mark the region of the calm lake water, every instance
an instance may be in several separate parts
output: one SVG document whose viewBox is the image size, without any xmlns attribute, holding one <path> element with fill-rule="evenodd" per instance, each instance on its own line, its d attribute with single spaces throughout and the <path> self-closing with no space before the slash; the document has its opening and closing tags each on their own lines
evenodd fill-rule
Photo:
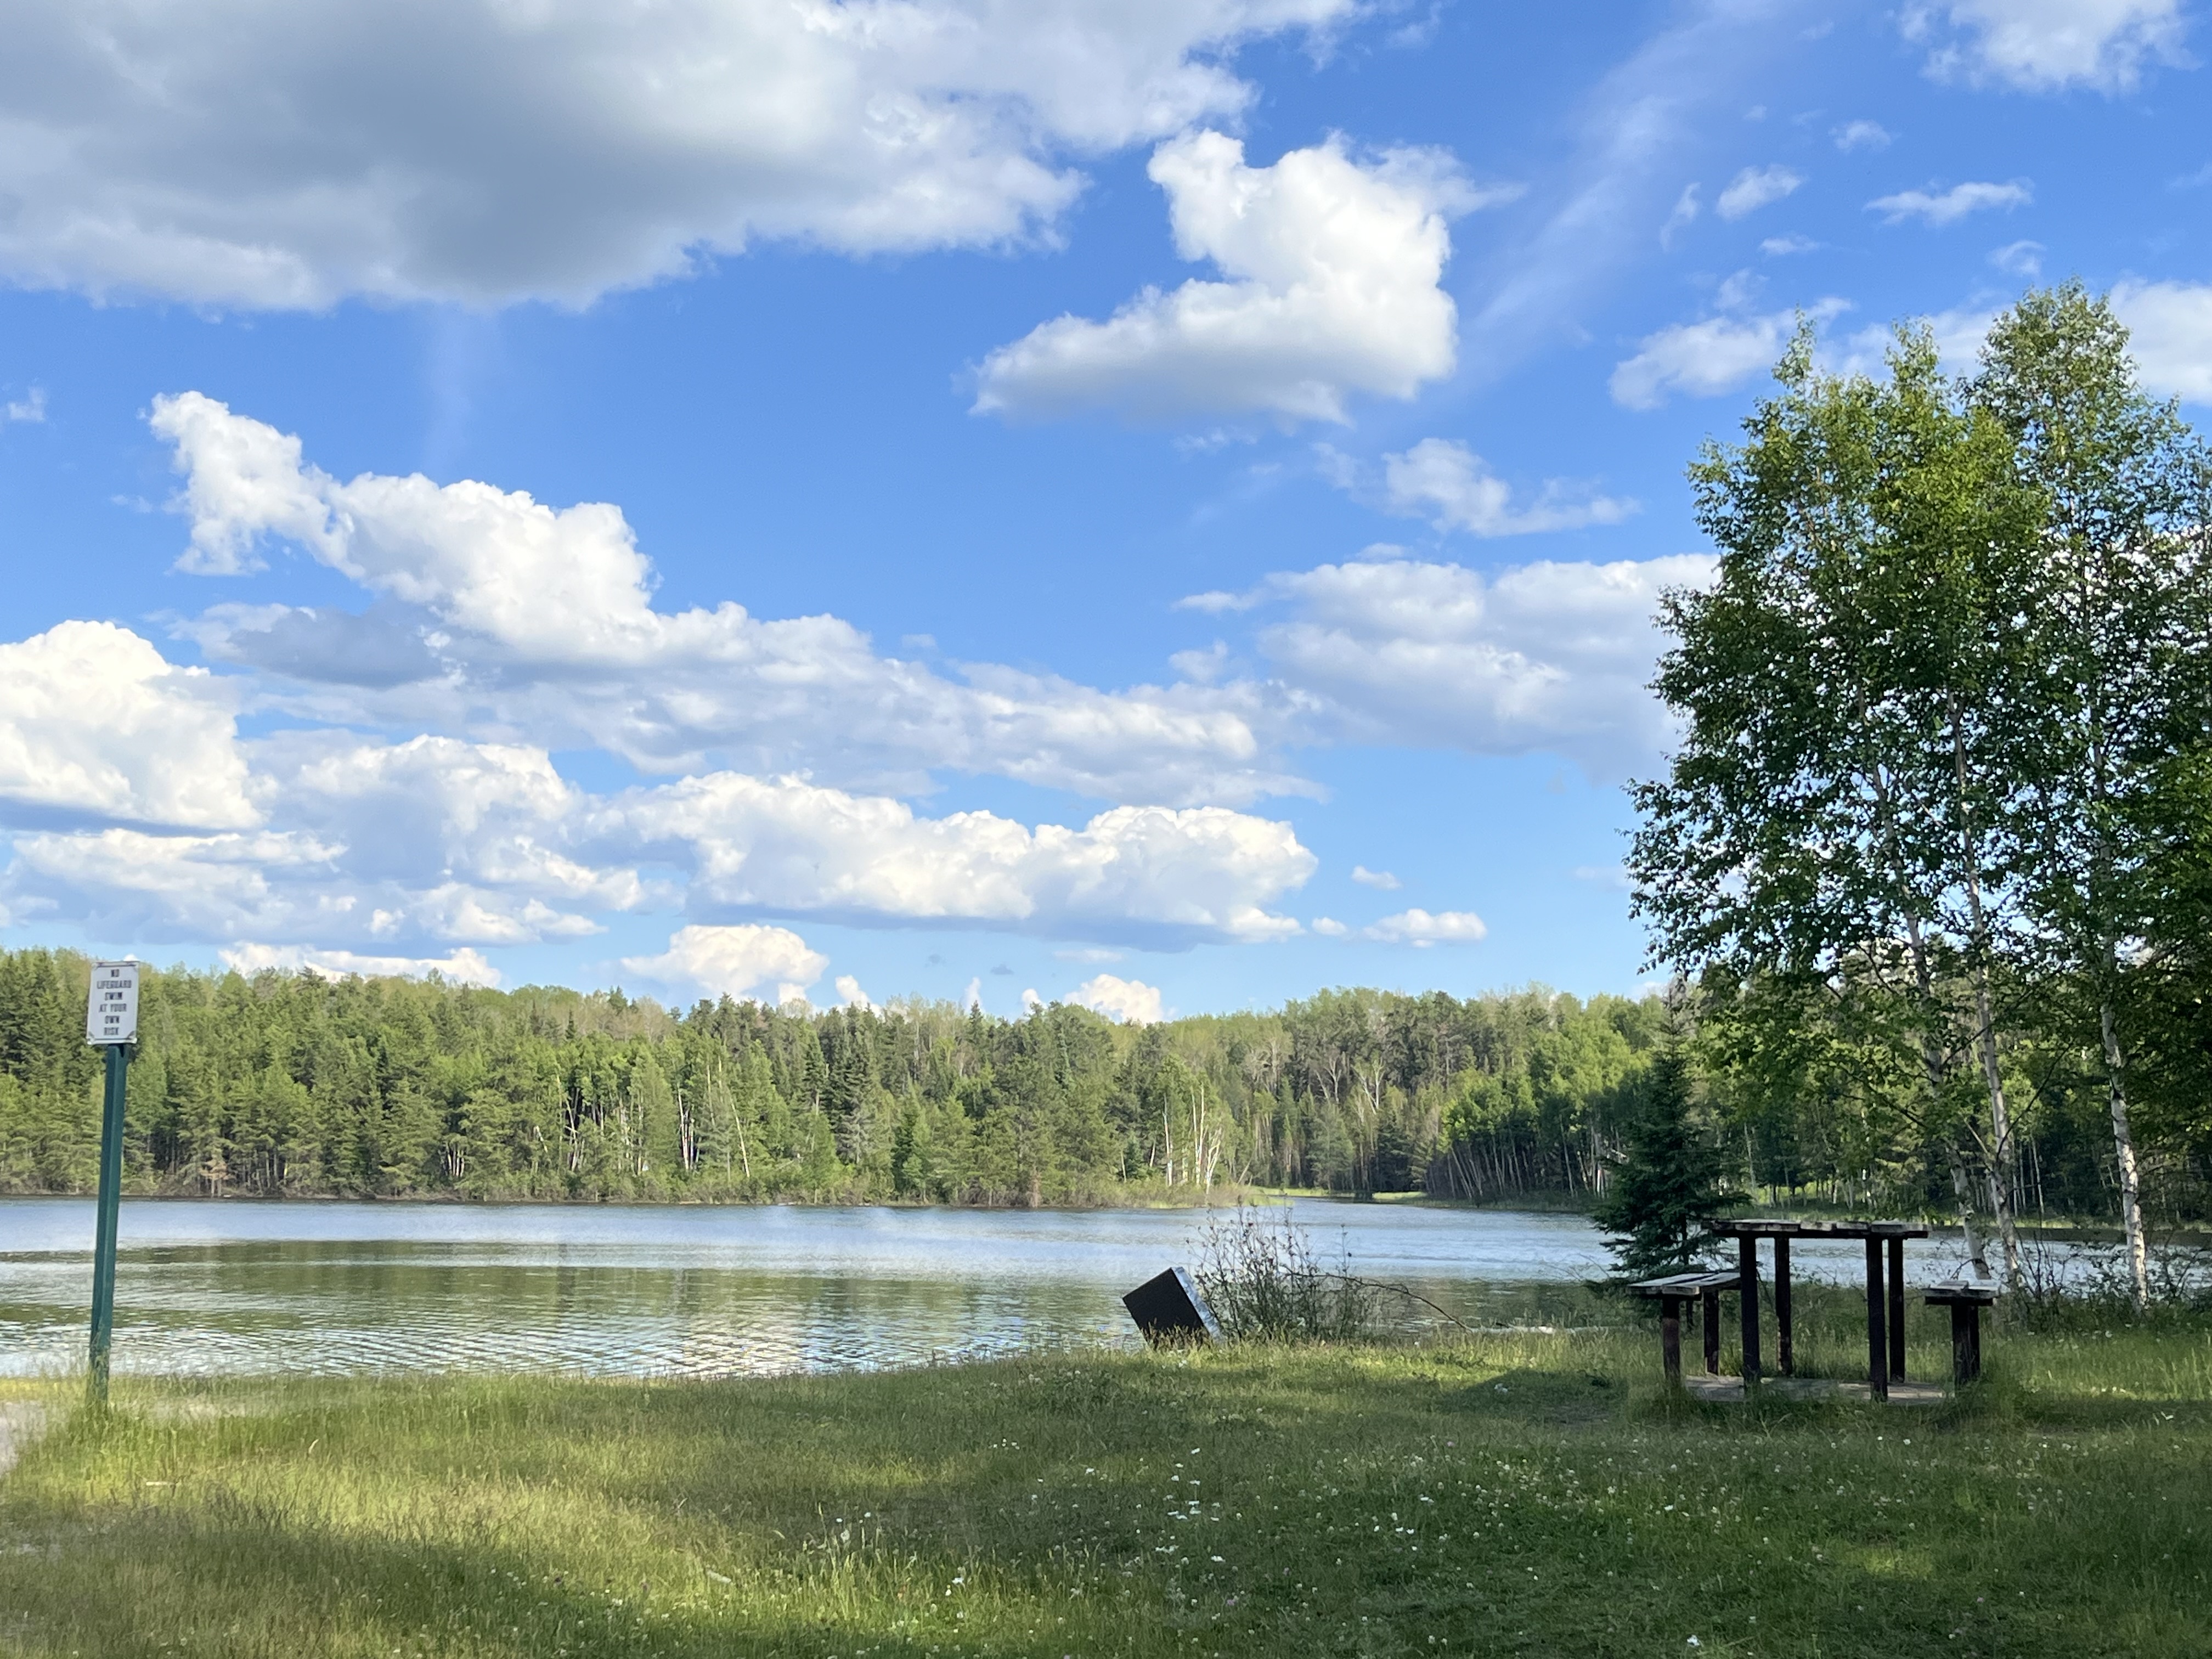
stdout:
<svg viewBox="0 0 2212 1659">
<path fill-rule="evenodd" d="M 234 1201 L 126 1201 L 122 1210 L 114 1364 L 118 1371 L 177 1373 L 512 1369 L 600 1374 L 757 1374 L 923 1364 L 1050 1346 L 1134 1341 L 1119 1294 L 1169 1265 L 1194 1262 L 1206 1212 L 1169 1211 L 1024 1212 L 887 1208 L 481 1206 Z M 1291 1212 L 1328 1265 L 1411 1285 L 1471 1322 L 1525 1315 L 1533 1286 L 1568 1285 L 1601 1275 L 1607 1259 L 1590 1224 L 1571 1216 L 1302 1200 Z M 94 1209 L 88 1200 L 0 1199 L 0 1376 L 57 1372 L 82 1363 Z M 1798 1247 L 1798 1271 L 1841 1278 L 1856 1273 L 1855 1247 Z M 1949 1277 L 1956 1251 L 1941 1240 L 1913 1246 L 1914 1279 Z"/>
</svg>

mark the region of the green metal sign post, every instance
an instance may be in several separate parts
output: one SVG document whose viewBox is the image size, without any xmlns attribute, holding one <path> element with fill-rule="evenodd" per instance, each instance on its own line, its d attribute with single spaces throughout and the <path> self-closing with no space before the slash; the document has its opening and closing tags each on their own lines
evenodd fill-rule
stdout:
<svg viewBox="0 0 2212 1659">
<path fill-rule="evenodd" d="M 134 962 L 94 963 L 87 1020 L 88 1042 L 106 1048 L 106 1073 L 99 1174 L 94 1268 L 89 1343 L 88 1392 L 94 1404 L 105 1405 L 108 1393 L 128 1062 L 137 1030 L 139 966 Z"/>
</svg>

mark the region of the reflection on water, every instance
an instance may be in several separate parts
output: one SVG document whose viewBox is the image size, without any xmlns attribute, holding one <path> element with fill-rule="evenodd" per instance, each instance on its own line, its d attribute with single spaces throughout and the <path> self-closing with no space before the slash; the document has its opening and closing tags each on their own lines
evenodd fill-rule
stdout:
<svg viewBox="0 0 2212 1659">
<path fill-rule="evenodd" d="M 1119 1293 L 1171 1263 L 1192 1261 L 1205 1214 L 1188 1212 L 1025 1212 L 848 1208 L 412 1205 L 408 1204 L 126 1202 L 118 1277 L 115 1366 L 137 1372 L 352 1372 L 386 1369 L 522 1369 L 603 1374 L 754 1374 L 923 1364 L 1050 1346 L 1132 1341 Z M 1408 1283 L 1464 1317 L 1497 1318 L 1509 1288 L 1582 1282 L 1604 1273 L 1607 1260 L 1595 1231 L 1577 1217 L 1304 1200 L 1293 1212 L 1331 1266 L 1340 1255 L 1361 1275 Z M 89 1285 L 94 1206 L 81 1200 L 0 1200 L 0 1375 L 59 1370 L 81 1362 Z M 1832 1263 L 1801 1247 L 1799 1271 L 1844 1277 L 1854 1269 L 1847 1249 Z M 1941 1244 L 1913 1261 L 1915 1279 L 1948 1276 L 1952 1265 Z"/>
</svg>

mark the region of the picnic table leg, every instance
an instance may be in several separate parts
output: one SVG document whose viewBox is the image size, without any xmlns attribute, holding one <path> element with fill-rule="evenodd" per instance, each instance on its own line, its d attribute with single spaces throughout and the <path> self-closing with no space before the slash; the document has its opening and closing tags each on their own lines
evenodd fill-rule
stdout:
<svg viewBox="0 0 2212 1659">
<path fill-rule="evenodd" d="M 1905 1288 L 1904 1269 L 1904 1238 L 1893 1237 L 1887 1241 L 1888 1311 L 1888 1365 L 1891 1380 L 1902 1381 L 1905 1379 Z"/>
<path fill-rule="evenodd" d="M 1884 1285 L 1884 1242 L 1876 1237 L 1866 1239 L 1866 1285 L 1870 1396 L 1877 1401 L 1887 1400 L 1888 1346 L 1886 1323 L 1887 1301 Z"/>
<path fill-rule="evenodd" d="M 1775 1301 L 1778 1328 L 1778 1371 L 1784 1376 L 1794 1376 L 1794 1356 L 1789 1240 L 1785 1235 L 1775 1237 Z"/>
<path fill-rule="evenodd" d="M 1715 1288 L 1706 1288 L 1701 1293 L 1701 1330 L 1705 1373 L 1709 1375 L 1719 1375 L 1719 1291 Z"/>
<path fill-rule="evenodd" d="M 1739 1291 L 1741 1331 L 1741 1373 L 1747 1387 L 1759 1380 L 1761 1359 L 1759 1312 L 1757 1236 L 1747 1233 L 1739 1237 L 1741 1278 Z"/>
<path fill-rule="evenodd" d="M 1981 1310 L 1978 1304 L 1956 1301 L 1950 1305 L 1954 1352 L 1954 1384 L 1962 1385 L 1978 1379 L 1980 1368 L 1979 1339 Z"/>
<path fill-rule="evenodd" d="M 1682 1298 L 1668 1296 L 1662 1298 L 1661 1328 L 1663 1369 L 1666 1383 L 1669 1388 L 1679 1389 L 1681 1385 L 1680 1330 Z"/>
</svg>

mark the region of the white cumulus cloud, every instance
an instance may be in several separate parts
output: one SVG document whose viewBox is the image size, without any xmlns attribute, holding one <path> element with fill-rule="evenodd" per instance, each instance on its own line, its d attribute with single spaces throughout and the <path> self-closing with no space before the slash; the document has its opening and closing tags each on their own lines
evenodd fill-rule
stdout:
<svg viewBox="0 0 2212 1659">
<path fill-rule="evenodd" d="M 1847 153 L 1862 149 L 1879 149 L 1887 147 L 1892 141 L 1892 135 L 1877 122 L 1862 118 L 1845 123 L 1832 131 L 1832 137 L 1838 149 Z"/>
<path fill-rule="evenodd" d="M 326 940 L 362 937 L 369 919 L 333 879 L 343 849 L 301 833 L 278 830 L 185 835 L 112 828 L 98 831 L 43 832 L 16 836 L 0 901 L 19 922 L 33 919 L 78 923 L 95 937 L 167 941 Z"/>
<path fill-rule="evenodd" d="M 2130 282 L 2117 283 L 2110 296 L 2116 313 L 2130 329 L 2131 348 L 2144 387 L 2157 395 L 2178 397 L 2191 403 L 2212 404 L 2212 284 Z"/>
<path fill-rule="evenodd" d="M 1470 912 L 1448 911 L 1434 914 L 1417 907 L 1379 921 L 1364 930 L 1368 937 L 1382 942 L 1409 945 L 1421 949 L 1440 943 L 1463 944 L 1477 943 L 1486 936 L 1486 927 L 1479 916 Z"/>
<path fill-rule="evenodd" d="M 1457 311 L 1439 283 L 1450 248 L 1447 219 L 1480 200 L 1439 154 L 1399 150 L 1363 165 L 1336 141 L 1287 153 L 1269 167 L 1248 167 L 1240 141 L 1210 131 L 1172 140 L 1154 153 L 1149 173 L 1167 191 L 1176 250 L 1185 259 L 1212 261 L 1226 281 L 1193 279 L 1169 293 L 1149 288 L 1103 323 L 1065 314 L 989 355 L 981 368 L 976 410 L 1037 417 L 1098 407 L 1143 420 L 1208 413 L 1342 422 L 1353 393 L 1404 398 L 1455 368 Z"/>
<path fill-rule="evenodd" d="M 702 921 L 743 921 L 764 914 L 830 916 L 866 927 L 944 923 L 1085 941 L 1138 941 L 1164 947 L 1285 937 L 1300 929 L 1273 906 L 1316 867 L 1289 824 L 1220 808 L 1115 807 L 1078 829 L 970 811 L 930 819 L 897 799 L 722 771 L 601 796 L 565 781 L 543 749 L 426 733 L 397 744 L 331 730 L 289 730 L 235 746 L 252 768 L 230 785 L 253 830 L 204 833 L 122 826 L 63 828 L 18 835 L 0 893 L 11 917 L 77 922 L 109 936 L 394 956 L 404 946 L 486 947 L 580 938 L 602 931 L 608 915 L 684 908 Z M 9 733 L 33 753 L 54 747 L 70 728 L 33 710 Z"/>
<path fill-rule="evenodd" d="M 1069 997 L 1073 1003 L 1092 1009 L 1121 1023 L 1139 1025 L 1158 1023 L 1165 1018 L 1161 989 L 1139 981 L 1103 973 L 1080 985 Z"/>
<path fill-rule="evenodd" d="M 994 665 L 967 665 L 963 681 L 878 652 L 866 635 L 834 615 L 763 621 L 733 603 L 669 613 L 652 605 L 653 569 L 619 507 L 602 502 L 555 507 L 481 482 L 369 474 L 341 482 L 303 460 L 299 441 L 194 392 L 155 399 L 153 426 L 174 446 L 191 539 L 183 568 L 208 573 L 251 568 L 270 538 L 292 544 L 358 583 L 379 601 L 362 615 L 283 606 L 216 605 L 185 629 L 212 657 L 310 684 L 295 707 L 317 717 L 378 725 L 434 721 L 523 735 L 546 748 L 604 747 L 649 771 L 689 771 L 720 763 L 763 774 L 799 765 L 874 787 L 925 787 L 932 769 L 989 773 L 1109 799 L 1239 801 L 1303 785 L 1265 764 L 1249 707 L 1188 687 L 1106 692 Z"/>
<path fill-rule="evenodd" d="M 511 0 L 233 0 L 221 7 L 147 6 L 127 0 L 24 0 L 9 9 L 0 149 L 0 276 L 17 284 L 241 307 L 325 307 L 350 295 L 486 304 L 544 297 L 577 305 L 774 237 L 855 252 L 1000 244 L 1045 231 L 1082 187 L 1071 160 L 1165 137 L 1242 111 L 1253 90 L 1224 66 L 1241 44 L 1347 15 L 1352 0 L 1195 0 L 1114 6 L 1079 0 L 678 0 L 652 5 Z"/>
<path fill-rule="evenodd" d="M 1534 501 L 1516 503 L 1510 487 L 1465 444 L 1431 437 L 1384 459 L 1382 503 L 1390 513 L 1426 518 L 1439 529 L 1457 530 L 1482 538 L 1551 532 L 1619 523 L 1637 511 L 1634 501 L 1606 496 L 1560 480 L 1547 480 Z"/>
<path fill-rule="evenodd" d="M 0 805 L 119 820 L 204 829 L 246 827 L 260 822 L 247 791 L 247 767 L 236 739 L 232 688 L 202 671 L 177 668 L 137 634 L 110 623 L 72 621 L 23 641 L 0 645 Z"/>
<path fill-rule="evenodd" d="M 763 780 L 725 772 L 621 797 L 600 814 L 600 843 L 686 865 L 690 904 L 877 921 L 946 921 L 1083 939 L 1143 938 L 1158 943 L 1266 939 L 1296 933 L 1299 924 L 1267 907 L 1307 880 L 1317 863 L 1288 824 L 1218 808 L 1115 807 L 1077 830 L 1048 823 L 1031 828 L 984 811 L 926 819 L 896 799 L 850 795 L 793 779 Z"/>
<path fill-rule="evenodd" d="M 1384 890 L 1396 890 L 1401 884 L 1398 878 L 1388 871 L 1372 871 L 1356 864 L 1352 872 L 1352 879 L 1356 883 Z"/>
<path fill-rule="evenodd" d="M 465 948 L 439 958 L 366 955 L 347 951 L 247 944 L 219 951 L 220 959 L 231 969 L 249 975 L 266 970 L 311 973 L 331 979 L 350 975 L 422 977 L 435 973 L 448 980 L 495 988 L 502 982 L 502 975 L 476 950 Z"/>
<path fill-rule="evenodd" d="M 1789 167 L 1779 165 L 1743 168 L 1721 192 L 1716 202 L 1716 213 L 1723 219 L 1734 221 L 1792 194 L 1805 183 L 1803 175 Z"/>
<path fill-rule="evenodd" d="M 732 926 L 686 926 L 670 937 L 666 951 L 656 956 L 623 958 L 621 965 L 629 972 L 663 985 L 695 988 L 714 996 L 745 997 L 775 983 L 778 1004 L 802 994 L 828 966 L 828 957 L 807 946 L 798 934 L 779 927 L 749 924 Z"/>
<path fill-rule="evenodd" d="M 1874 199 L 1868 204 L 1869 210 L 1881 212 L 1887 222 L 1894 224 L 1913 218 L 1932 227 L 1945 227 L 1976 212 L 2011 209 L 2029 204 L 2033 199 L 2030 185 L 2018 180 L 2006 183 L 1965 182 L 1942 191 L 1932 186 L 1905 191 Z"/>
<path fill-rule="evenodd" d="M 581 862 L 573 848 L 592 799 L 562 778 L 542 750 L 515 744 L 478 744 L 430 733 L 393 744 L 337 733 L 291 732 L 255 744 L 256 794 L 287 823 L 345 851 L 340 863 L 383 933 L 417 926 L 434 935 L 514 942 L 597 932 L 586 914 L 643 908 L 658 895 L 630 866 Z"/>
<path fill-rule="evenodd" d="M 1927 69 L 1938 78 L 1994 81 L 2031 90 L 2051 90 L 2079 84 L 2113 92 L 2132 88 L 2147 64 L 2186 62 L 2181 46 L 2184 26 L 2180 0 L 1947 0 L 1942 4 L 1908 4 L 1901 15 L 1907 38 L 1933 42 Z"/>
<path fill-rule="evenodd" d="M 1262 628 L 1258 642 L 1284 682 L 1317 700 L 1341 733 L 1356 740 L 1450 748 L 1486 754 L 1563 753 L 1595 775 L 1614 778 L 1656 753 L 1669 735 L 1664 714 L 1645 689 L 1661 644 L 1652 617 L 1662 590 L 1708 580 L 1713 563 L 1704 555 L 1605 563 L 1538 561 L 1487 577 L 1461 566 L 1395 557 L 1370 558 L 1270 577 L 1250 602 L 1294 606 L 1295 616 Z"/>
</svg>

